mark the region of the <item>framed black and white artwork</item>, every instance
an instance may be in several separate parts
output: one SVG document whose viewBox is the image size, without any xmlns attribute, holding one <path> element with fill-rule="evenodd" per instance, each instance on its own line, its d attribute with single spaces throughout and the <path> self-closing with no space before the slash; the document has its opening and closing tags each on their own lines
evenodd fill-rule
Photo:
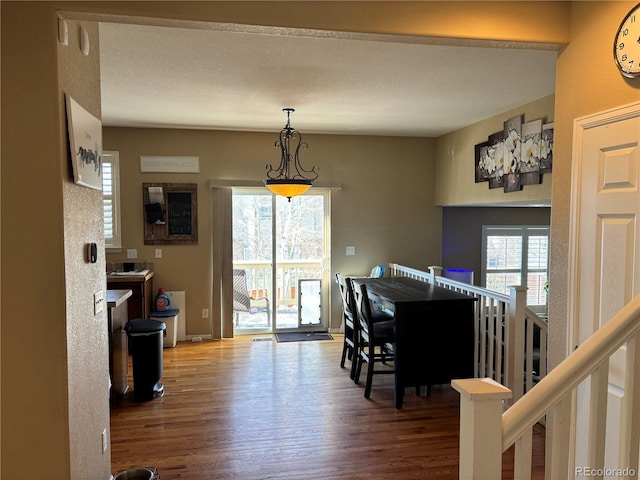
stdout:
<svg viewBox="0 0 640 480">
<path fill-rule="evenodd" d="M 68 94 L 65 95 L 69 142 L 72 160 L 74 182 L 79 185 L 98 190 L 102 190 L 102 130 L 101 121 L 86 110 Z"/>
</svg>

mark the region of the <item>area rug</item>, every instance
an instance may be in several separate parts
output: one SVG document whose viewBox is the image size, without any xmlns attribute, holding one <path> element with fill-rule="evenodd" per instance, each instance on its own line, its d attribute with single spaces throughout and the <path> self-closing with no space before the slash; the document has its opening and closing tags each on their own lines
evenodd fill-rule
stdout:
<svg viewBox="0 0 640 480">
<path fill-rule="evenodd" d="M 275 336 L 278 343 L 287 342 L 312 341 L 319 340 L 333 340 L 333 337 L 329 333 L 313 332 L 288 332 L 286 333 L 276 333 Z"/>
</svg>

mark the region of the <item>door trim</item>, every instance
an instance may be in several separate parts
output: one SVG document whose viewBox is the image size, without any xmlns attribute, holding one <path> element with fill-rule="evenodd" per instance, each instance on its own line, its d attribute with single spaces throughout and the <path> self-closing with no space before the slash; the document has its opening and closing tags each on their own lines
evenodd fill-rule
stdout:
<svg viewBox="0 0 640 480">
<path fill-rule="evenodd" d="M 302 196 L 319 196 L 323 198 L 323 214 L 322 218 L 323 230 L 323 250 L 324 254 L 319 263 L 321 274 L 319 279 L 321 288 L 321 321 L 319 325 L 300 325 L 300 308 L 296 309 L 297 323 L 295 327 L 287 326 L 278 328 L 277 315 L 278 302 L 273 300 L 270 305 L 271 311 L 271 324 L 266 328 L 237 329 L 233 327 L 234 335 L 249 334 L 272 334 L 293 331 L 302 332 L 329 331 L 331 324 L 330 314 L 331 310 L 330 280 L 331 250 L 331 189 L 318 187 L 314 184 L 313 190 Z M 275 239 L 277 235 L 276 226 L 276 206 L 278 198 L 266 189 L 263 183 L 258 187 L 235 186 L 231 188 L 231 197 L 238 195 L 266 195 L 271 197 L 272 220 L 271 225 L 272 249 L 276 248 Z M 273 273 L 269 288 L 275 295 L 274 300 L 277 298 L 277 276 Z M 278 264 L 277 256 L 274 249 L 270 269 L 275 272 Z M 231 237 L 234 236 L 230 226 Z M 232 265 L 237 264 L 232 259 Z"/>
<path fill-rule="evenodd" d="M 567 300 L 568 306 L 567 342 L 565 356 L 569 354 L 577 347 L 578 337 L 578 325 L 577 321 L 580 286 L 578 274 L 579 270 L 578 260 L 579 222 L 581 210 L 581 190 L 582 184 L 581 180 L 583 152 L 582 148 L 584 135 L 587 130 L 640 116 L 640 101 L 575 119 L 573 123 L 574 127 L 572 154 L 573 161 L 572 166 L 570 215 L 568 290 Z"/>
</svg>

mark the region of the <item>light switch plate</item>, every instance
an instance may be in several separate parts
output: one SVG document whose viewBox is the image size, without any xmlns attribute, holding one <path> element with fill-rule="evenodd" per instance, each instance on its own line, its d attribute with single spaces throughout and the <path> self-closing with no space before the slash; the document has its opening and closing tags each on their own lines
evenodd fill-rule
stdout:
<svg viewBox="0 0 640 480">
<path fill-rule="evenodd" d="M 94 293 L 94 315 L 96 315 L 100 313 L 104 310 L 104 291 L 102 290 L 98 290 L 100 291 Z"/>
<path fill-rule="evenodd" d="M 137 257 L 137 249 L 127 249 L 127 258 L 130 259 L 136 259 Z"/>
<path fill-rule="evenodd" d="M 355 254 L 355 246 L 347 246 L 346 249 L 346 255 L 349 256 L 354 256 Z"/>
</svg>

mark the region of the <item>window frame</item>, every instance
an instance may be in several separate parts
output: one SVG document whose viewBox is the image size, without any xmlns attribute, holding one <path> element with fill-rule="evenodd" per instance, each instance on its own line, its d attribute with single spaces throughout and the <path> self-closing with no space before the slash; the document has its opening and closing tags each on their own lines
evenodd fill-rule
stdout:
<svg viewBox="0 0 640 480">
<path fill-rule="evenodd" d="M 528 274 L 533 273 L 545 272 L 548 279 L 549 264 L 550 227 L 545 225 L 484 225 L 482 228 L 482 244 L 481 283 L 483 288 L 487 288 L 487 273 L 520 273 L 520 285 L 527 286 Z M 490 270 L 487 267 L 487 238 L 490 236 L 512 236 L 522 238 L 521 264 L 519 269 L 509 268 Z M 529 237 L 536 236 L 547 236 L 547 263 L 545 269 L 535 268 L 529 268 Z M 527 304 L 528 308 L 538 313 L 545 313 L 548 301 L 548 296 L 545 296 L 546 300 L 545 304 Z"/>
<path fill-rule="evenodd" d="M 120 180 L 119 155 L 119 151 L 102 151 L 102 162 L 103 168 L 106 163 L 111 164 L 112 174 L 111 195 L 105 194 L 104 184 L 105 178 L 103 174 L 103 226 L 105 221 L 104 212 L 104 199 L 111 199 L 112 203 L 112 226 L 113 236 L 110 238 L 104 237 L 105 243 L 105 250 L 108 252 L 120 252 L 122 249 L 120 199 Z"/>
</svg>

